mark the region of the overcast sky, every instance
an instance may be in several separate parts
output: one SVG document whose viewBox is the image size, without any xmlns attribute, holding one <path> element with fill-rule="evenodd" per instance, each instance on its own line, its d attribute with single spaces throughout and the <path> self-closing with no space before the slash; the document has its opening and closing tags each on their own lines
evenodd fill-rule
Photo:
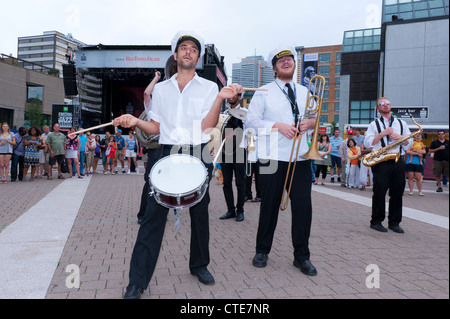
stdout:
<svg viewBox="0 0 450 319">
<path fill-rule="evenodd" d="M 88 44 L 123 45 L 168 45 L 175 34 L 181 30 L 193 30 L 205 39 L 205 43 L 214 43 L 225 59 L 228 75 L 231 75 L 232 64 L 247 56 L 261 55 L 267 58 L 270 51 L 280 44 L 309 47 L 342 44 L 343 31 L 376 27 L 381 25 L 382 0 L 288 0 L 284 1 L 254 0 L 229 0 L 225 1 L 213 0 L 83 0 L 23 0 L 19 2 L 3 1 L 0 12 L 0 53 L 17 56 L 17 38 L 22 36 L 39 35 L 46 31 L 56 30 L 65 34 L 72 33 L 73 37 Z"/>
</svg>

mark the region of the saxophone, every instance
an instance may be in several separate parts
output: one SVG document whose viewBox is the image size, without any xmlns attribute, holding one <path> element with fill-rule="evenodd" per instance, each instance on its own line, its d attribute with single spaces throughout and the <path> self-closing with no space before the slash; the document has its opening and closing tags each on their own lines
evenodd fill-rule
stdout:
<svg viewBox="0 0 450 319">
<path fill-rule="evenodd" d="M 408 136 L 398 140 L 376 151 L 369 153 L 362 157 L 362 164 L 367 167 L 371 167 L 379 163 L 390 160 L 395 160 L 396 164 L 401 156 L 401 152 L 395 153 L 386 153 L 390 150 L 405 142 L 407 140 L 417 135 L 422 133 L 423 129 L 414 119 L 410 113 L 409 115 L 413 122 L 418 126 L 419 130 L 415 132 Z"/>
</svg>

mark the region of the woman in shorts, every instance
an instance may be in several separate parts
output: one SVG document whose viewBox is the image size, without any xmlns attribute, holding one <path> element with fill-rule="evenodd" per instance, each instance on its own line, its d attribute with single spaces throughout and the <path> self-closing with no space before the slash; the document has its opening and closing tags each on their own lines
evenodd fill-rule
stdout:
<svg viewBox="0 0 450 319">
<path fill-rule="evenodd" d="M 106 151 L 107 157 L 106 165 L 104 174 L 106 175 L 108 170 L 107 167 L 111 160 L 110 171 L 111 169 L 111 174 L 114 175 L 114 170 L 117 164 L 116 153 L 117 145 L 115 139 L 115 138 L 112 134 L 109 139 L 108 147 Z"/>
<path fill-rule="evenodd" d="M 5 122 L 1 125 L 0 130 L 0 183 L 7 183 L 7 178 L 9 170 L 9 166 L 13 151 L 13 147 L 16 143 L 14 134 L 10 131 L 9 124 Z"/>
<path fill-rule="evenodd" d="M 125 140 L 126 148 L 126 157 L 128 161 L 128 170 L 127 174 L 130 174 L 131 160 L 132 158 L 136 168 L 136 172 L 139 173 L 139 169 L 137 163 L 137 154 L 135 150 L 137 150 L 137 140 L 135 136 L 134 135 L 132 130 L 130 130 L 128 138 Z"/>
<path fill-rule="evenodd" d="M 70 178 L 72 178 L 72 166 L 75 165 L 76 170 L 78 178 L 82 179 L 83 178 L 80 174 L 80 167 L 79 163 L 80 151 L 80 140 L 78 136 L 76 135 L 70 134 L 75 132 L 75 128 L 73 127 L 72 127 L 69 134 L 68 135 L 66 147 L 66 156 Z"/>
<path fill-rule="evenodd" d="M 414 181 L 415 180 L 419 192 L 419 196 L 424 196 L 422 189 L 422 176 L 424 171 L 424 167 L 421 158 L 425 156 L 426 152 L 426 148 L 424 144 L 421 150 L 417 150 L 419 149 L 409 148 L 406 152 L 407 156 L 406 163 L 406 170 L 408 177 L 408 185 L 410 190 L 409 195 L 413 195 Z M 414 137 L 414 141 L 417 144 L 421 143 L 422 137 L 420 133 Z"/>
</svg>

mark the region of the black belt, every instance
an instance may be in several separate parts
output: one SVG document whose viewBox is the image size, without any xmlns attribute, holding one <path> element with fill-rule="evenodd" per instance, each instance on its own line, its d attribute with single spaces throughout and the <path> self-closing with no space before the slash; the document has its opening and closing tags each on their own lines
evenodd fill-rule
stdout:
<svg viewBox="0 0 450 319">
<path fill-rule="evenodd" d="M 190 144 L 176 145 L 165 144 L 161 144 L 161 146 L 162 148 L 168 150 L 166 149 L 172 150 L 177 149 L 178 151 L 178 153 L 183 152 L 191 151 L 197 148 L 202 148 L 208 144 L 206 143 L 202 144 L 199 144 L 195 146 Z"/>
</svg>

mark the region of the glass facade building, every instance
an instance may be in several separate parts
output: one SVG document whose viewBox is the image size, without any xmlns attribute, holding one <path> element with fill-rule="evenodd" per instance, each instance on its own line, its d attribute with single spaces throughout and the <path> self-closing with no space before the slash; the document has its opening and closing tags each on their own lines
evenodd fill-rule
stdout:
<svg viewBox="0 0 450 319">
<path fill-rule="evenodd" d="M 341 73 L 344 75 L 349 75 L 349 94 L 348 99 L 349 104 L 347 124 L 368 124 L 373 120 L 378 92 L 379 66 L 381 42 L 381 28 L 368 28 L 370 29 L 353 30 L 345 31 L 343 39 L 343 43 L 341 67 Z"/>
<path fill-rule="evenodd" d="M 346 31 L 344 34 L 342 52 L 349 52 L 366 51 L 379 50 L 381 41 L 381 28 L 369 28 L 371 29 L 356 30 Z"/>
<path fill-rule="evenodd" d="M 398 19 L 408 20 L 425 18 L 429 18 L 449 15 L 449 0 L 384 0 L 382 16 L 382 23 L 394 21 Z"/>
</svg>

